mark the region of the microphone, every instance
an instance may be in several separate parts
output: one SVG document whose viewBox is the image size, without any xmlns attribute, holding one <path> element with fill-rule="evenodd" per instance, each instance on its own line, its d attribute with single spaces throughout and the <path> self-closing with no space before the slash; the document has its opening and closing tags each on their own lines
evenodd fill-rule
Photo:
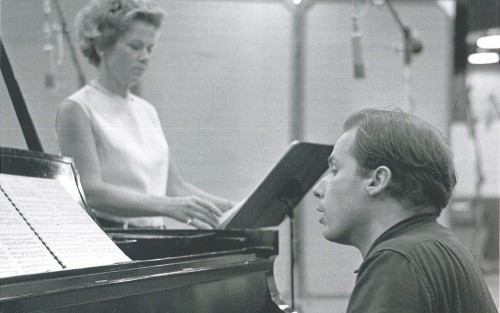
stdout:
<svg viewBox="0 0 500 313">
<path fill-rule="evenodd" d="M 352 21 L 351 43 L 352 57 L 354 74 L 354 78 L 357 79 L 365 78 L 365 71 L 363 59 L 362 55 L 361 42 L 361 33 L 358 26 L 358 18 L 353 16 Z"/>
<path fill-rule="evenodd" d="M 54 47 L 50 44 L 46 44 L 44 48 L 44 50 L 46 53 L 48 57 L 48 68 L 46 74 L 45 72 L 44 85 L 45 87 L 50 89 L 55 87 L 55 78 L 54 71 L 53 56 L 52 58 Z"/>
<path fill-rule="evenodd" d="M 55 85 L 54 71 L 53 64 L 54 45 L 52 43 L 52 31 L 50 15 L 51 13 L 51 4 L 50 0 L 44 0 L 43 5 L 44 15 L 44 19 L 43 30 L 45 42 L 43 49 L 46 54 L 48 58 L 48 69 L 45 75 L 44 80 L 44 84 L 46 88 L 53 88 Z"/>
</svg>

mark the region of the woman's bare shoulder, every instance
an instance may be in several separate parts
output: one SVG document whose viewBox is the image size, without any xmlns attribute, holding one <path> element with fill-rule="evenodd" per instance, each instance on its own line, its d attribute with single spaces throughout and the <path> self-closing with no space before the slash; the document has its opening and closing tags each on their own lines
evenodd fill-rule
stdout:
<svg viewBox="0 0 500 313">
<path fill-rule="evenodd" d="M 89 125 L 88 116 L 82 106 L 78 103 L 74 101 L 69 99 L 65 99 L 60 103 L 58 107 L 56 119 L 56 123 L 58 127 L 71 126 L 75 127 L 76 126 L 80 126 L 80 127 L 84 126 L 88 127 Z"/>
</svg>

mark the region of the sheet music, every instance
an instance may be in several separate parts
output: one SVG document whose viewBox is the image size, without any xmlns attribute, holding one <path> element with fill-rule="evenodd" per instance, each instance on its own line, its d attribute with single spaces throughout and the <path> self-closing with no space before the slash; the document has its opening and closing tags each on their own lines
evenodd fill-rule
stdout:
<svg viewBox="0 0 500 313">
<path fill-rule="evenodd" d="M 218 221 L 218 229 L 224 229 L 232 219 L 238 212 L 246 201 L 247 199 L 246 197 L 245 199 L 241 201 L 234 206 L 230 209 L 224 212 Z"/>
<path fill-rule="evenodd" d="M 97 225 L 82 207 L 74 200 L 57 180 L 32 177 L 26 177 L 14 175 L 0 174 L 0 185 L 31 226 L 38 234 L 53 253 L 66 268 L 77 268 L 109 264 L 130 261 L 130 260 Z"/>
<path fill-rule="evenodd" d="M 54 258 L 33 231 L 26 223 L 6 196 L 0 190 L 0 277 L 4 277 L 50 271 L 61 270 L 62 266 Z"/>
</svg>

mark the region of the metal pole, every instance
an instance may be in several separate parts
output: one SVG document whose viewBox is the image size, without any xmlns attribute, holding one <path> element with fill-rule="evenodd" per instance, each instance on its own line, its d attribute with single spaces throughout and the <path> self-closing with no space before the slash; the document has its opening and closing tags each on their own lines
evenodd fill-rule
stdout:
<svg viewBox="0 0 500 313">
<path fill-rule="evenodd" d="M 291 6 L 292 18 L 292 56 L 291 79 L 291 104 L 289 113 L 290 123 L 290 141 L 297 140 L 302 141 L 304 138 L 304 80 L 304 61 L 305 55 L 304 51 L 305 37 L 305 19 L 307 11 L 310 6 L 302 2 Z M 301 246 L 301 236 L 303 225 L 301 218 L 295 219 L 293 215 L 290 216 L 290 260 L 291 294 L 291 306 L 295 311 L 295 279 L 296 255 L 300 255 L 299 249 Z M 296 231 L 300 236 L 295 236 Z M 302 211 L 299 208 L 298 212 Z"/>
<path fill-rule="evenodd" d="M 293 8 L 292 15 L 292 71 L 291 76 L 292 78 L 291 91 L 290 124 L 290 141 L 295 140 L 303 140 L 304 135 L 303 132 L 304 127 L 303 123 L 304 107 L 303 109 L 304 95 L 304 48 L 305 36 L 304 31 L 305 11 L 301 5 L 297 5 Z"/>
</svg>

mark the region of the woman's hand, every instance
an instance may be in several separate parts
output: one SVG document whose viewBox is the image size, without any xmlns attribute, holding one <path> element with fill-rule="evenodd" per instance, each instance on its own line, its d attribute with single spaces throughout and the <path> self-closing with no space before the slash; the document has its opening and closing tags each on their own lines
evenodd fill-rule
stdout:
<svg viewBox="0 0 500 313">
<path fill-rule="evenodd" d="M 216 228 L 219 221 L 218 219 L 222 214 L 221 210 L 212 203 L 197 196 L 178 197 L 168 197 L 166 207 L 167 211 L 165 215 L 173 218 L 179 221 L 200 229 L 205 229 Z"/>
<path fill-rule="evenodd" d="M 233 201 L 231 200 L 227 200 L 225 203 L 225 205 L 219 209 L 223 212 L 225 212 L 231 209 L 235 206 L 240 204 L 240 202 Z"/>
</svg>

